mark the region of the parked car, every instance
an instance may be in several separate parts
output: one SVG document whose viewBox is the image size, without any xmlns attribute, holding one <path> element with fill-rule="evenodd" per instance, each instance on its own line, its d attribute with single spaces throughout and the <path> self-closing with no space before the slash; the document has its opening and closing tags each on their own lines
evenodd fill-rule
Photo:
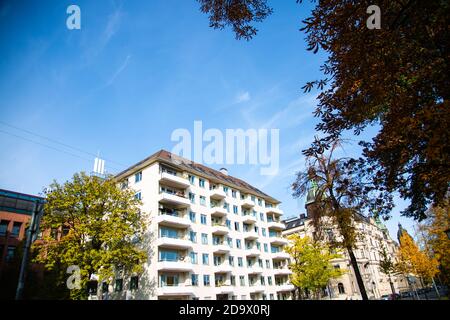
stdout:
<svg viewBox="0 0 450 320">
<path fill-rule="evenodd" d="M 406 292 L 402 292 L 401 294 L 401 298 L 406 298 L 413 297 L 413 293 L 408 291 Z"/>
<path fill-rule="evenodd" d="M 400 294 L 394 293 L 396 294 L 389 294 L 381 296 L 380 300 L 400 300 L 401 298 Z"/>
<path fill-rule="evenodd" d="M 383 297 L 382 295 L 380 299 L 383 300 L 389 300 L 389 296 L 391 295 L 383 295 Z"/>
</svg>

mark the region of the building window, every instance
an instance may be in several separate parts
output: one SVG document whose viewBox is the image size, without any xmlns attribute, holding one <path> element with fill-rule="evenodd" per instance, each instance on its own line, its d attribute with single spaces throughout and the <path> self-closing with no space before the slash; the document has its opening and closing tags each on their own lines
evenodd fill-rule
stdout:
<svg viewBox="0 0 450 320">
<path fill-rule="evenodd" d="M 274 300 L 274 294 L 270 294 L 270 300 Z"/>
<path fill-rule="evenodd" d="M 241 240 L 240 239 L 236 239 L 236 247 L 239 249 L 241 249 Z"/>
<path fill-rule="evenodd" d="M 189 213 L 189 217 L 191 222 L 196 223 L 196 213 L 191 211 Z"/>
<path fill-rule="evenodd" d="M 138 276 L 132 276 L 130 280 L 130 290 L 137 290 L 138 288 L 138 280 L 139 280 Z"/>
<path fill-rule="evenodd" d="M 237 193 L 236 190 L 232 190 L 232 197 L 235 198 L 237 197 Z"/>
<path fill-rule="evenodd" d="M 192 286 L 198 286 L 198 274 L 191 274 L 191 282 Z"/>
<path fill-rule="evenodd" d="M 238 265 L 239 267 L 243 267 L 243 258 L 242 257 L 238 257 Z"/>
<path fill-rule="evenodd" d="M 11 262 L 15 255 L 16 247 L 14 246 L 9 246 L 7 247 L 6 262 Z"/>
<path fill-rule="evenodd" d="M 140 200 L 142 200 L 142 197 L 141 192 L 137 192 L 135 195 L 135 199 Z"/>
<path fill-rule="evenodd" d="M 188 178 L 191 185 L 194 185 L 195 181 L 195 177 L 193 175 L 189 175 Z"/>
<path fill-rule="evenodd" d="M 239 222 L 234 222 L 234 229 L 237 231 L 239 231 Z"/>
<path fill-rule="evenodd" d="M 2 221 L 1 220 L 0 227 L 0 236 L 6 236 L 7 231 L 8 227 L 9 221 L 4 221 L 6 220 Z"/>
<path fill-rule="evenodd" d="M 123 288 L 123 279 L 116 279 L 115 284 L 115 292 L 121 292 Z"/>
<path fill-rule="evenodd" d="M 270 260 L 265 260 L 266 262 L 266 268 L 269 269 L 270 269 Z"/>
<path fill-rule="evenodd" d="M 203 245 L 207 245 L 208 243 L 208 235 L 204 233 L 202 233 L 202 243 Z"/>
<path fill-rule="evenodd" d="M 209 265 L 209 254 L 204 253 L 203 255 L 202 253 L 202 259 L 203 265 Z"/>
<path fill-rule="evenodd" d="M 189 193 L 189 199 L 192 204 L 195 204 L 195 194 L 190 192 Z"/>
<path fill-rule="evenodd" d="M 231 230 L 231 221 L 227 219 L 226 222 L 226 224 L 227 228 Z"/>
<path fill-rule="evenodd" d="M 264 243 L 264 252 L 268 252 L 268 244 L 266 243 Z"/>
<path fill-rule="evenodd" d="M 198 256 L 196 252 L 190 252 L 190 257 L 192 265 L 193 264 L 197 264 L 198 262 L 197 256 Z"/>
<path fill-rule="evenodd" d="M 227 210 L 228 213 L 230 208 L 229 203 L 225 202 L 224 202 L 223 208 Z"/>
<path fill-rule="evenodd" d="M 266 277 L 262 276 L 260 278 L 261 285 L 264 285 L 265 287 L 265 278 Z"/>
<path fill-rule="evenodd" d="M 258 198 L 258 205 L 261 206 L 262 206 L 262 199 Z M 262 217 L 261 220 L 263 220 Z"/>
<path fill-rule="evenodd" d="M 259 251 L 261 251 L 261 246 L 260 242 L 256 242 L 256 246 Z"/>
<path fill-rule="evenodd" d="M 15 237 L 19 237 L 20 231 L 20 230 L 22 223 L 20 222 L 15 222 L 14 221 L 12 230 L 11 235 Z"/>
<path fill-rule="evenodd" d="M 231 237 L 227 237 L 227 242 L 228 246 L 232 248 L 233 244 L 232 246 L 232 238 Z"/>
<path fill-rule="evenodd" d="M 207 216 L 203 214 L 201 214 L 201 224 L 206 225 L 207 223 Z"/>
<path fill-rule="evenodd" d="M 263 221 L 264 221 L 264 214 L 262 213 L 260 213 L 260 220 Z"/>
<path fill-rule="evenodd" d="M 204 275 L 203 278 L 203 282 L 204 286 L 210 286 L 210 276 L 208 275 Z"/>
<path fill-rule="evenodd" d="M 204 196 L 200 196 L 200 205 L 206 206 L 206 197 Z"/>
<path fill-rule="evenodd" d="M 237 205 L 233 205 L 233 212 L 234 214 L 238 214 L 238 206 Z"/>
<path fill-rule="evenodd" d="M 234 286 L 236 285 L 236 281 L 234 280 L 236 280 L 235 276 L 231 275 L 230 278 L 231 285 Z"/>
<path fill-rule="evenodd" d="M 338 288 L 339 294 L 345 294 L 345 289 L 343 284 L 342 283 L 338 283 Z"/>
<path fill-rule="evenodd" d="M 204 188 L 205 188 L 205 180 L 200 178 L 199 179 L 199 187 Z"/>
<path fill-rule="evenodd" d="M 227 186 L 223 186 L 223 190 L 226 195 L 228 195 L 229 189 Z"/>
<path fill-rule="evenodd" d="M 273 281 L 272 283 L 272 277 L 270 276 L 267 277 L 268 283 L 270 285 L 272 285 Z"/>
<path fill-rule="evenodd" d="M 264 228 L 260 229 L 262 230 L 262 234 L 265 238 L 266 234 L 266 229 Z"/>
<path fill-rule="evenodd" d="M 197 241 L 197 238 L 196 237 L 197 233 L 193 231 L 190 231 L 190 241 L 194 243 L 198 242 Z"/>
<path fill-rule="evenodd" d="M 245 286 L 245 277 L 244 276 L 240 276 L 240 284 L 241 286 Z"/>
<path fill-rule="evenodd" d="M 142 172 L 139 172 L 135 174 L 135 183 L 140 182 L 142 179 Z"/>
<path fill-rule="evenodd" d="M 255 196 L 252 195 L 251 198 L 251 200 L 254 204 L 256 199 Z"/>
</svg>

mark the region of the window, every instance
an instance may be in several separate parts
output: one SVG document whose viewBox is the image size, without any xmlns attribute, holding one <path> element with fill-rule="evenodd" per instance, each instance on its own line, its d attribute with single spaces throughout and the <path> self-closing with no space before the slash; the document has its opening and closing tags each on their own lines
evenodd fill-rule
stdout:
<svg viewBox="0 0 450 320">
<path fill-rule="evenodd" d="M 340 269 L 340 266 L 338 265 L 334 265 L 335 270 L 336 269 Z"/>
<path fill-rule="evenodd" d="M 196 252 L 190 252 L 190 259 L 192 264 L 197 264 L 198 262 L 198 256 Z"/>
<path fill-rule="evenodd" d="M 20 231 L 20 230 L 22 223 L 20 222 L 15 222 L 14 221 L 12 230 L 11 235 L 15 237 L 19 237 Z"/>
<path fill-rule="evenodd" d="M 230 278 L 231 285 L 234 286 L 236 285 L 235 276 L 231 275 Z"/>
<path fill-rule="evenodd" d="M 198 286 L 198 274 L 191 274 L 191 282 L 192 286 Z"/>
<path fill-rule="evenodd" d="M 243 267 L 243 258 L 242 257 L 238 257 L 238 265 L 239 267 Z"/>
<path fill-rule="evenodd" d="M 6 262 L 11 262 L 15 255 L 16 247 L 14 246 L 9 246 L 7 247 Z"/>
<path fill-rule="evenodd" d="M 254 204 L 256 199 L 255 196 L 252 195 L 251 198 L 251 200 Z"/>
<path fill-rule="evenodd" d="M 163 238 L 178 238 L 178 230 L 176 229 L 165 227 L 161 227 L 160 230 L 160 237 Z"/>
<path fill-rule="evenodd" d="M 202 243 L 203 245 L 207 245 L 208 243 L 208 235 L 204 233 L 202 233 Z"/>
<path fill-rule="evenodd" d="M 261 206 L 262 206 L 262 199 L 258 198 L 258 205 Z M 261 220 L 263 220 L 262 218 Z"/>
<path fill-rule="evenodd" d="M 190 192 L 189 193 L 189 199 L 192 204 L 195 204 L 195 194 Z"/>
<path fill-rule="evenodd" d="M 274 294 L 270 294 L 270 300 L 274 300 Z"/>
<path fill-rule="evenodd" d="M 189 217 L 191 222 L 196 223 L 196 213 L 191 211 L 189 213 Z"/>
<path fill-rule="evenodd" d="M 263 221 L 264 221 L 264 214 L 262 213 L 260 213 L 260 220 Z"/>
<path fill-rule="evenodd" d="M 200 178 L 199 179 L 199 185 L 201 188 L 205 188 L 205 180 Z"/>
<path fill-rule="evenodd" d="M 266 229 L 265 228 L 261 228 L 262 232 L 262 235 L 265 236 L 266 236 Z"/>
<path fill-rule="evenodd" d="M 230 203 L 224 202 L 223 208 L 227 210 L 227 212 L 229 212 L 229 208 L 230 208 L 229 204 Z"/>
<path fill-rule="evenodd" d="M 7 232 L 9 221 L 7 221 L 3 220 L 2 222 L 1 220 L 0 227 L 0 236 L 5 236 Z"/>
<path fill-rule="evenodd" d="M 204 206 L 206 206 L 206 197 L 204 196 L 200 196 L 200 204 Z"/>
<path fill-rule="evenodd" d="M 195 177 L 193 175 L 189 175 L 188 178 L 191 185 L 194 185 L 195 181 Z"/>
<path fill-rule="evenodd" d="M 179 257 L 178 252 L 174 250 L 160 250 L 159 253 L 159 261 L 178 261 Z"/>
<path fill-rule="evenodd" d="M 197 238 L 196 237 L 197 233 L 193 231 L 190 231 L 190 241 L 194 243 L 198 242 L 197 241 Z"/>
<path fill-rule="evenodd" d="M 130 280 L 130 290 L 134 290 L 138 289 L 138 276 L 132 276 Z"/>
<path fill-rule="evenodd" d="M 168 286 L 178 286 L 178 275 L 168 275 L 162 274 L 160 277 L 160 285 L 161 287 Z"/>
<path fill-rule="evenodd" d="M 236 239 L 236 247 L 239 249 L 241 249 L 241 240 L 240 239 Z"/>
<path fill-rule="evenodd" d="M 121 292 L 123 287 L 123 279 L 116 279 L 115 282 L 115 292 Z"/>
<path fill-rule="evenodd" d="M 233 206 L 233 212 L 234 214 L 238 214 L 238 206 L 234 205 Z"/>
<path fill-rule="evenodd" d="M 266 268 L 269 269 L 270 269 L 270 260 L 265 260 L 266 264 Z"/>
<path fill-rule="evenodd" d="M 236 198 L 237 194 L 236 190 L 232 190 L 232 197 L 235 198 Z"/>
<path fill-rule="evenodd" d="M 343 284 L 342 283 L 338 283 L 338 286 L 339 294 L 345 294 L 345 289 Z"/>
<path fill-rule="evenodd" d="M 233 256 L 229 256 L 228 259 L 229 260 L 229 264 L 230 266 L 234 266 L 234 257 Z"/>
<path fill-rule="evenodd" d="M 241 286 L 245 286 L 245 277 L 244 276 L 240 276 L 240 284 Z"/>
<path fill-rule="evenodd" d="M 231 221 L 227 219 L 226 222 L 226 224 L 227 228 L 231 230 Z"/>
<path fill-rule="evenodd" d="M 140 182 L 142 179 L 142 172 L 139 172 L 135 174 L 135 183 Z"/>
<path fill-rule="evenodd" d="M 265 278 L 266 277 L 262 276 L 260 278 L 261 285 L 265 286 Z"/>
<path fill-rule="evenodd" d="M 228 246 L 232 248 L 233 244 L 232 246 L 233 241 L 232 243 L 232 238 L 231 237 L 227 237 L 227 242 Z"/>
<path fill-rule="evenodd" d="M 258 263 L 259 267 L 263 268 L 263 263 L 262 259 L 258 259 Z"/>
<path fill-rule="evenodd" d="M 227 186 L 223 186 L 223 190 L 226 195 L 228 195 L 229 189 Z"/>
<path fill-rule="evenodd" d="M 261 251 L 261 246 L 260 242 L 256 242 L 256 246 L 259 251 Z"/>
<path fill-rule="evenodd" d="M 142 200 L 142 197 L 141 192 L 137 192 L 135 195 L 135 199 L 140 200 Z"/>
<path fill-rule="evenodd" d="M 270 285 L 272 285 L 272 277 L 270 276 L 267 277 L 268 283 Z"/>
<path fill-rule="evenodd" d="M 203 265 L 209 265 L 209 254 L 204 253 L 203 255 L 202 253 L 202 259 Z"/>
<path fill-rule="evenodd" d="M 203 282 L 204 286 L 210 286 L 210 276 L 208 275 L 204 275 L 203 278 Z"/>
<path fill-rule="evenodd" d="M 207 223 L 207 216 L 203 214 L 201 214 L 201 224 L 206 225 Z"/>
<path fill-rule="evenodd" d="M 264 243 L 264 252 L 268 252 L 268 244 L 266 243 Z"/>
<path fill-rule="evenodd" d="M 239 224 L 239 222 L 234 222 L 234 226 L 236 231 L 240 231 Z"/>
</svg>

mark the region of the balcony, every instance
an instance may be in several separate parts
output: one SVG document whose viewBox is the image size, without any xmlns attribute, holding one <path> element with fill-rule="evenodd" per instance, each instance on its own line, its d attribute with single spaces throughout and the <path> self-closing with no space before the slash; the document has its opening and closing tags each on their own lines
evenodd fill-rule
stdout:
<svg viewBox="0 0 450 320">
<path fill-rule="evenodd" d="M 158 261 L 157 264 L 157 269 L 161 271 L 172 271 L 185 272 L 189 272 L 193 271 L 193 266 L 190 262 L 189 260 L 185 259 L 186 260 L 168 261 Z"/>
<path fill-rule="evenodd" d="M 176 286 L 168 286 L 158 287 L 157 290 L 157 295 L 162 296 L 160 295 L 168 296 L 189 295 L 194 295 L 193 288 L 192 286 L 178 285 Z"/>
<path fill-rule="evenodd" d="M 248 273 L 249 274 L 261 274 L 263 272 L 263 268 L 258 265 L 252 265 L 254 266 L 249 266 L 247 267 Z"/>
<path fill-rule="evenodd" d="M 232 267 L 227 263 L 222 263 L 220 264 L 214 265 L 214 273 L 228 273 L 232 272 Z"/>
<path fill-rule="evenodd" d="M 264 286 L 257 284 L 250 284 L 249 289 L 250 287 L 250 292 L 253 293 L 257 293 L 264 292 L 265 290 L 265 286 Z"/>
<path fill-rule="evenodd" d="M 283 213 L 284 212 L 280 209 L 276 207 L 266 207 L 266 213 L 269 214 L 282 215 Z"/>
<path fill-rule="evenodd" d="M 212 234 L 217 235 L 223 235 L 228 234 L 229 230 L 227 226 L 224 224 L 214 223 L 212 227 Z"/>
<path fill-rule="evenodd" d="M 252 224 L 257 222 L 257 220 L 256 215 L 253 214 L 247 211 L 244 211 L 243 213 L 243 217 L 242 221 L 245 223 Z"/>
<path fill-rule="evenodd" d="M 270 236 L 269 239 L 270 243 L 274 245 L 286 245 L 288 244 L 288 240 L 279 236 Z"/>
<path fill-rule="evenodd" d="M 286 228 L 285 224 L 277 221 L 271 221 L 269 222 L 268 223 L 268 228 L 274 230 L 281 231 L 285 229 Z"/>
<path fill-rule="evenodd" d="M 245 252 L 246 256 L 250 257 L 253 256 L 258 256 L 260 255 L 260 251 L 255 247 L 250 247 L 252 248 L 247 248 Z"/>
<path fill-rule="evenodd" d="M 277 252 L 272 252 L 272 259 L 276 260 L 280 260 L 289 259 L 290 257 L 288 253 L 283 251 L 279 251 Z"/>
<path fill-rule="evenodd" d="M 155 220 L 157 224 L 173 227 L 182 228 L 186 228 L 190 226 L 191 222 L 189 219 L 183 216 L 179 216 L 168 214 L 163 213 L 159 215 L 158 215 Z"/>
<path fill-rule="evenodd" d="M 286 283 L 282 284 L 277 284 L 276 287 L 276 291 L 279 292 L 293 291 L 295 289 L 294 285 Z"/>
<path fill-rule="evenodd" d="M 189 180 L 182 175 L 183 174 L 178 174 L 176 175 L 171 173 L 165 172 L 161 172 L 160 178 L 159 181 L 164 183 L 166 185 L 172 187 L 184 189 L 188 188 L 190 185 Z"/>
<path fill-rule="evenodd" d="M 276 267 L 276 268 L 274 267 L 273 271 L 275 275 L 288 275 L 292 274 L 292 271 L 286 266 L 282 266 L 284 267 Z"/>
<path fill-rule="evenodd" d="M 229 294 L 233 293 L 233 288 L 230 284 L 226 283 L 222 284 L 216 285 L 215 289 L 215 293 L 218 294 Z"/>
<path fill-rule="evenodd" d="M 230 247 L 226 244 L 224 243 L 220 243 L 218 244 L 214 244 L 213 247 L 213 253 L 221 254 L 225 254 L 229 252 L 230 251 Z"/>
<path fill-rule="evenodd" d="M 254 203 L 249 197 L 247 197 L 241 200 L 242 201 L 241 206 L 245 208 L 253 208 L 255 204 Z"/>
<path fill-rule="evenodd" d="M 215 188 L 210 188 L 210 198 L 215 200 L 219 200 L 219 201 L 225 198 L 226 196 L 226 195 L 222 188 L 217 187 Z"/>
<path fill-rule="evenodd" d="M 254 230 L 250 230 L 252 231 L 248 231 L 244 232 L 244 239 L 249 240 L 254 240 L 258 239 L 259 236 L 258 235 Z"/>
<path fill-rule="evenodd" d="M 227 211 L 226 209 L 220 206 L 215 206 L 210 209 L 210 213 L 212 216 L 221 217 L 226 216 L 228 212 Z"/>
<path fill-rule="evenodd" d="M 160 192 L 158 201 L 160 202 L 158 203 L 164 204 L 181 207 L 189 207 L 190 205 L 190 200 L 185 197 L 183 193 L 179 193 L 173 194 L 165 192 Z"/>
<path fill-rule="evenodd" d="M 161 237 L 156 240 L 156 245 L 159 246 L 163 246 L 169 248 L 184 249 L 188 249 L 192 248 L 192 242 L 186 237 L 170 238 L 172 237 Z"/>
</svg>

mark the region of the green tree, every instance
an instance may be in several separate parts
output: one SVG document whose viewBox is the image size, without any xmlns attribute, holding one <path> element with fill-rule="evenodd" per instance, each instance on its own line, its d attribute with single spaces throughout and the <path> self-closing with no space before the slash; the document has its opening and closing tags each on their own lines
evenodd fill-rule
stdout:
<svg viewBox="0 0 450 320">
<path fill-rule="evenodd" d="M 336 138 L 349 131 L 358 136 L 367 127 L 372 128 L 377 125 L 380 129 L 372 141 L 361 141 L 367 173 L 380 188 L 398 192 L 402 198 L 410 201 L 410 205 L 405 209 L 404 214 L 419 219 L 425 218 L 428 205 L 432 202 L 438 206 L 445 197 L 450 179 L 450 154 L 448 129 L 450 125 L 450 71 L 450 34 L 449 30 L 450 4 L 447 0 L 424 1 L 402 0 L 359 1 L 349 0 L 318 0 L 309 17 L 304 19 L 301 31 L 305 32 L 308 49 L 316 53 L 322 49 L 328 57 L 321 68 L 324 77 L 310 81 L 302 88 L 306 91 L 317 89 L 319 102 L 314 114 L 321 120 L 315 129 L 326 134 L 321 140 L 322 144 L 331 145 Z M 261 21 L 272 11 L 265 0 L 254 1 L 250 0 L 227 1 L 223 0 L 201 0 L 203 11 L 209 13 L 212 27 L 221 28 L 225 25 L 253 27 L 253 23 Z M 371 14 L 366 11 L 373 4 L 379 5 L 381 16 L 381 29 L 369 29 L 366 24 Z M 263 9 L 261 14 L 252 14 L 255 4 Z M 235 4 L 240 10 L 229 10 L 230 4 Z M 235 29 L 237 37 L 243 32 Z M 308 149 L 305 154 L 311 154 L 314 150 Z M 250 37 L 257 33 L 253 28 Z"/>
<path fill-rule="evenodd" d="M 337 259 L 342 257 L 340 254 L 332 253 L 329 246 L 323 243 L 317 242 L 306 236 L 302 237 L 297 234 L 289 236 L 290 244 L 285 247 L 285 251 L 292 257 L 292 261 L 289 266 L 290 270 L 294 273 L 291 274 L 291 282 L 296 287 L 299 292 L 305 291 L 312 292 L 315 299 L 320 299 L 322 289 L 328 285 L 330 280 L 342 276 L 346 271 L 342 269 L 336 269 L 332 264 L 332 259 Z"/>
<path fill-rule="evenodd" d="M 60 184 L 55 181 L 46 193 L 45 213 L 40 228 L 45 231 L 43 240 L 35 243 L 34 248 L 37 252 L 35 260 L 44 264 L 46 269 L 53 272 L 53 278 L 58 280 L 58 285 L 63 287 L 68 276 L 66 272 L 68 266 L 77 265 L 81 272 L 81 290 L 74 289 L 70 291 L 70 297 L 74 299 L 85 299 L 87 295 L 86 286 L 92 275 L 97 275 L 100 281 L 110 281 L 118 270 L 127 274 L 137 274 L 143 270 L 142 266 L 147 257 L 145 250 L 139 246 L 144 240 L 146 223 L 144 214 L 139 209 L 140 201 L 134 197 L 133 191 L 120 189 L 115 181 L 110 177 L 104 179 L 94 176 L 89 176 L 82 172 L 74 175 L 71 181 Z"/>
<path fill-rule="evenodd" d="M 395 288 L 392 280 L 392 276 L 398 274 L 398 269 L 395 261 L 388 252 L 385 246 L 380 242 L 381 251 L 380 249 L 379 252 L 380 256 L 379 267 L 380 271 L 387 276 L 389 281 L 392 293 L 395 294 Z"/>
</svg>

